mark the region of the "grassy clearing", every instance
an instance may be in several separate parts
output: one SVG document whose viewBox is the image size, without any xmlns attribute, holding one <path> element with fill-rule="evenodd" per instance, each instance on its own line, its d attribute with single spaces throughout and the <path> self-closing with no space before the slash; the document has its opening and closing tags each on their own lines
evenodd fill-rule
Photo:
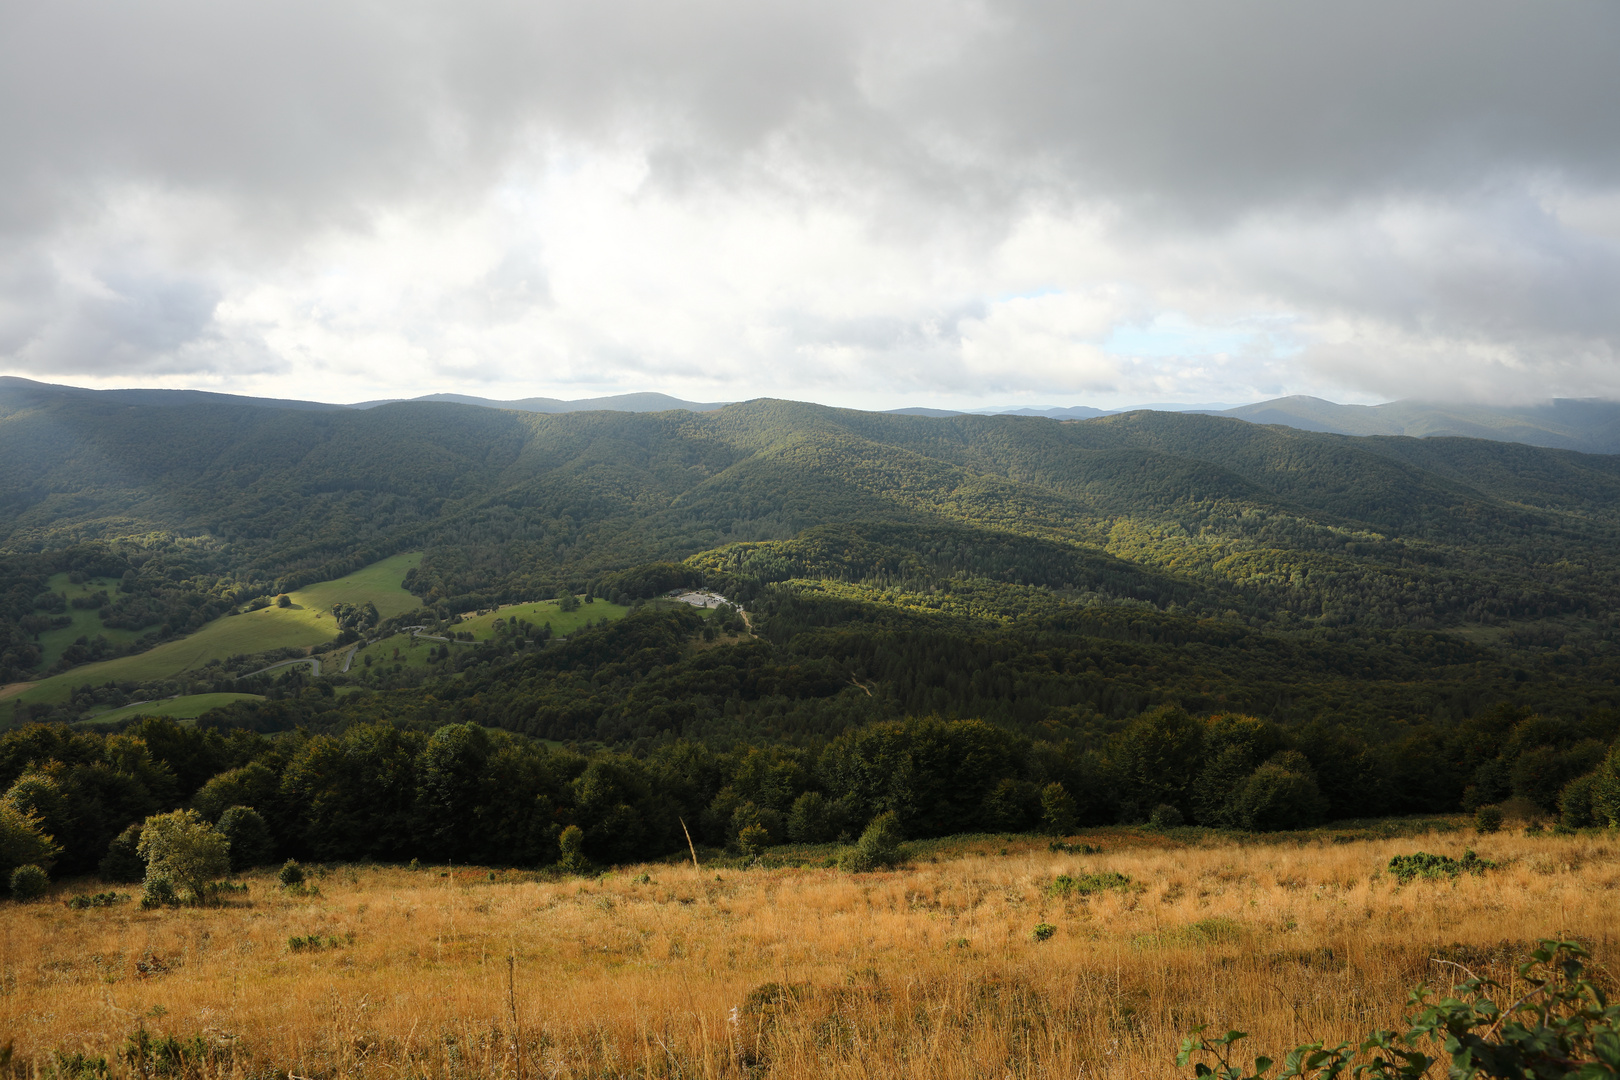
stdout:
<svg viewBox="0 0 1620 1080">
<path fill-rule="evenodd" d="M 243 700 L 263 700 L 261 695 L 231 693 L 211 693 L 190 695 L 119 708 L 91 716 L 79 723 L 89 725 L 109 724 L 139 716 L 159 716 L 177 719 L 193 719 L 212 709 Z"/>
<path fill-rule="evenodd" d="M 69 626 L 42 632 L 37 637 L 42 653 L 41 667 L 47 669 L 60 659 L 64 651 L 80 637 L 94 638 L 100 634 L 115 646 L 126 646 L 141 636 L 141 631 L 105 627 L 96 609 L 76 609 L 71 607 L 71 600 L 105 590 L 111 597 L 115 592 L 119 582 L 115 579 L 93 579 L 81 584 L 70 583 L 68 573 L 64 572 L 52 576 L 48 581 L 47 591 L 65 594 L 70 602 L 66 615 L 73 620 Z"/>
<path fill-rule="evenodd" d="M 334 639 L 338 632 L 330 609 L 336 602 L 375 603 L 384 618 L 410 610 L 420 602 L 399 585 L 406 571 L 419 563 L 420 553 L 393 556 L 340 579 L 313 584 L 290 594 L 292 608 L 271 607 L 216 619 L 185 638 L 167 642 L 143 653 L 85 665 L 39 682 L 16 697 L 23 702 L 58 702 L 67 700 L 73 687 L 87 683 L 156 681 L 176 679 L 215 660 L 283 648 L 305 648 Z"/>
<path fill-rule="evenodd" d="M 537 627 L 549 623 L 555 636 L 566 636 L 587 623 L 595 623 L 605 619 L 615 621 L 628 614 L 629 608 L 598 599 L 589 604 L 583 604 L 574 612 L 561 611 L 556 600 L 505 606 L 496 611 L 464 618 L 453 630 L 460 632 L 471 632 L 475 640 L 486 640 L 495 636 L 495 624 L 497 620 L 511 621 L 515 619 L 528 621 Z"/>
<path fill-rule="evenodd" d="M 555 636 L 566 636 L 589 622 L 614 621 L 625 616 L 630 609 L 600 599 L 573 612 L 562 611 L 555 600 L 511 605 L 484 614 L 464 617 L 462 622 L 451 628 L 451 633 L 472 633 L 474 641 L 485 641 L 496 637 L 496 621 L 526 620 L 537 628 L 549 623 Z M 429 668 L 442 665 L 443 661 L 432 654 L 444 642 L 403 633 L 378 640 L 356 652 L 350 674 L 357 674 L 379 665 L 389 670 L 402 671 L 411 668 Z M 452 649 L 468 647 L 452 645 Z"/>
<path fill-rule="evenodd" d="M 286 895 L 266 872 L 250 876 L 248 899 L 226 908 L 141 913 L 133 903 L 69 912 L 67 889 L 48 902 L 0 908 L 0 1021 L 21 1060 L 45 1064 L 54 1049 L 112 1058 L 138 1024 L 155 1036 L 208 1036 L 218 1074 L 429 1076 L 986 1077 L 1173 1075 L 1177 1041 L 1196 1023 L 1248 1030 L 1250 1052 L 1273 1052 L 1311 1038 L 1336 1041 L 1399 1022 L 1410 985 L 1460 979 L 1455 963 L 1503 981 L 1503 998 L 1517 995 L 1512 969 L 1537 936 L 1585 938 L 1598 965 L 1613 965 L 1620 933 L 1620 843 L 1612 837 L 1474 836 L 1453 832 L 1398 839 L 1186 846 L 1140 832 L 1101 853 L 1079 855 L 1033 847 L 1008 854 L 923 855 L 906 869 L 855 876 L 824 869 L 695 870 L 679 863 L 624 868 L 600 879 L 547 880 L 530 872 L 340 866 L 315 877 L 319 895 Z M 1420 849 L 1460 857 L 1468 845 L 1501 867 L 1483 875 L 1400 884 L 1384 870 L 1392 856 Z M 1059 876 L 1120 875 L 1127 884 L 1089 891 L 1053 889 Z M 963 852 L 997 843 L 977 837 Z"/>
</svg>

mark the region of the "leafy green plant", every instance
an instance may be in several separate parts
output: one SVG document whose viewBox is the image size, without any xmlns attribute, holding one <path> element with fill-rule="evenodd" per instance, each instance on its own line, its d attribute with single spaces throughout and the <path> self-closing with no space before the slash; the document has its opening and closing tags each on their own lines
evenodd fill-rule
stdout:
<svg viewBox="0 0 1620 1080">
<path fill-rule="evenodd" d="M 1472 849 L 1468 849 L 1461 859 L 1419 852 L 1409 855 L 1392 856 L 1387 869 L 1402 884 L 1406 884 L 1419 877 L 1434 879 L 1441 877 L 1454 878 L 1465 872 L 1479 875 L 1496 867 L 1496 863 L 1478 856 Z"/>
<path fill-rule="evenodd" d="M 841 855 L 839 862 L 841 868 L 851 872 L 864 872 L 893 866 L 904 858 L 902 846 L 903 836 L 897 815 L 892 811 L 874 817 L 855 845 Z"/>
<path fill-rule="evenodd" d="M 1161 830 L 1178 827 L 1184 824 L 1184 818 L 1180 810 L 1169 804 L 1159 804 L 1153 811 L 1150 817 L 1149 826 L 1154 829 Z"/>
<path fill-rule="evenodd" d="M 1048 894 L 1054 897 L 1065 897 L 1071 895 L 1086 896 L 1112 888 L 1123 888 L 1129 885 L 1131 878 L 1114 871 L 1102 871 L 1077 876 L 1065 875 L 1058 875 L 1048 887 Z"/>
<path fill-rule="evenodd" d="M 587 873 L 591 866 L 583 851 L 584 833 L 578 825 L 568 825 L 559 836 L 559 868 L 565 872 L 578 874 Z"/>
<path fill-rule="evenodd" d="M 1497 832 L 1502 828 L 1504 817 L 1502 807 L 1494 805 L 1480 806 L 1476 811 L 1474 824 L 1477 831 L 1482 834 L 1489 834 Z"/>
<path fill-rule="evenodd" d="M 1032 939 L 1037 942 L 1043 942 L 1051 938 L 1056 932 L 1056 927 L 1051 923 L 1041 922 L 1034 927 L 1031 933 Z"/>
<path fill-rule="evenodd" d="M 737 843 L 740 850 L 747 857 L 758 857 L 770 843 L 770 835 L 767 829 L 761 825 L 756 823 L 747 825 L 739 831 Z"/>
<path fill-rule="evenodd" d="M 1058 836 L 1070 835 L 1078 827 L 1079 813 L 1076 801 L 1060 783 L 1054 782 L 1045 786 L 1041 791 L 1042 823 L 1044 830 L 1050 834 Z"/>
<path fill-rule="evenodd" d="M 303 866 L 294 859 L 288 859 L 277 873 L 277 879 L 284 888 L 291 888 L 302 886 L 307 878 Z"/>
<path fill-rule="evenodd" d="M 146 881 L 151 882 L 162 880 L 182 900 L 201 902 L 206 885 L 230 873 L 229 840 L 193 810 L 178 810 L 170 813 L 151 816 L 144 821 L 137 849 L 146 862 Z"/>
<path fill-rule="evenodd" d="M 313 934 L 302 936 L 289 936 L 288 941 L 289 950 L 295 952 L 327 950 L 341 948 L 354 943 L 355 935 L 351 932 L 342 936 Z"/>
<path fill-rule="evenodd" d="M 1610 1005 L 1602 989 L 1585 974 L 1587 951 L 1576 942 L 1544 939 L 1517 973 L 1528 989 L 1504 1009 L 1493 1001 L 1489 992 L 1510 990 L 1491 980 L 1472 977 L 1436 999 L 1424 985 L 1411 991 L 1407 1032 L 1374 1029 L 1359 1045 L 1346 1042 L 1330 1047 L 1321 1042 L 1302 1044 L 1287 1052 L 1275 1080 L 1333 1080 L 1344 1075 L 1359 1080 L 1421 1080 L 1440 1064 L 1449 1080 L 1555 1080 L 1566 1077 L 1589 1080 L 1620 1077 L 1620 1005 Z M 1175 1062 L 1183 1069 L 1192 1062 L 1195 1077 L 1219 1080 L 1266 1080 L 1276 1061 L 1264 1056 L 1254 1057 L 1252 1067 L 1244 1068 L 1233 1049 L 1247 1034 L 1236 1029 L 1214 1038 L 1205 1037 L 1201 1026 L 1183 1041 Z"/>
<path fill-rule="evenodd" d="M 45 870 L 36 865 L 26 864 L 13 869 L 9 882 L 12 899 L 25 902 L 36 899 L 44 893 L 49 885 L 49 878 Z"/>
<path fill-rule="evenodd" d="M 131 899 L 130 895 L 110 891 L 93 894 L 76 894 L 64 903 L 70 910 L 82 910 L 101 907 L 110 907 L 120 903 L 127 902 Z"/>
</svg>

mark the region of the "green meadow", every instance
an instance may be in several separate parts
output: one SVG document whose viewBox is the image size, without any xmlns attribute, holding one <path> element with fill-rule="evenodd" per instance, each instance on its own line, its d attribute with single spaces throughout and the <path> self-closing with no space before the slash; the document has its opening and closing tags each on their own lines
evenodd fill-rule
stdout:
<svg viewBox="0 0 1620 1080">
<path fill-rule="evenodd" d="M 140 682 L 177 679 L 215 660 L 283 648 L 306 648 L 334 639 L 338 633 L 331 609 L 337 602 L 374 603 L 384 619 L 412 610 L 420 602 L 400 584 L 406 572 L 420 563 L 421 553 L 408 553 L 387 558 L 339 579 L 316 583 L 290 593 L 291 608 L 269 607 L 236 615 L 221 616 L 187 637 L 164 643 L 142 653 L 84 665 L 41 681 L 16 696 L 18 701 L 54 703 L 67 700 L 73 687 L 87 683 Z"/>
<path fill-rule="evenodd" d="M 186 695 L 170 699 L 127 706 L 92 716 L 80 722 L 87 725 L 109 724 L 136 717 L 159 716 L 174 719 L 193 719 L 211 710 L 239 701 L 262 700 L 260 695 L 229 693 L 207 693 L 209 694 Z"/>
<path fill-rule="evenodd" d="M 484 614 L 466 618 L 453 629 L 458 632 L 471 632 L 475 640 L 486 640 L 496 636 L 496 623 L 523 619 L 537 627 L 550 623 L 554 637 L 566 636 L 588 623 L 595 623 L 605 618 L 613 622 L 628 613 L 628 608 L 598 599 L 588 604 L 582 603 L 575 612 L 563 612 L 555 600 L 506 606 Z"/>
<path fill-rule="evenodd" d="M 481 615 L 466 617 L 448 633 L 471 633 L 475 641 L 487 641 L 497 636 L 497 624 L 523 619 L 537 628 L 549 623 L 554 637 L 566 636 L 588 623 L 618 620 L 628 613 L 629 608 L 600 600 L 581 605 L 575 612 L 562 611 L 555 599 L 507 606 Z M 350 674 L 359 674 L 371 666 L 383 665 L 394 670 L 431 667 L 440 662 L 435 656 L 438 647 L 444 643 L 432 638 L 417 638 L 402 632 L 371 643 L 356 652 L 350 670 Z M 465 643 L 450 648 L 468 648 Z"/>
<path fill-rule="evenodd" d="M 70 607 L 73 600 L 102 591 L 113 593 L 119 584 L 116 580 L 104 578 L 92 579 L 82 584 L 72 584 L 67 572 L 52 575 L 48 582 L 48 591 L 64 594 L 71 603 L 66 613 L 72 620 L 71 625 L 39 633 L 38 641 L 42 654 L 41 667 L 48 668 L 56 663 L 68 647 L 80 637 L 93 638 L 101 634 L 115 646 L 125 646 L 140 637 L 141 631 L 105 627 L 96 608 L 81 609 Z"/>
</svg>

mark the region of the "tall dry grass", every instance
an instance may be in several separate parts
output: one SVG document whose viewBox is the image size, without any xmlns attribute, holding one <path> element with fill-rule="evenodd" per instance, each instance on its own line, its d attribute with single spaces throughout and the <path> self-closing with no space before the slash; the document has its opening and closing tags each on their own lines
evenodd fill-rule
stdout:
<svg viewBox="0 0 1620 1080">
<path fill-rule="evenodd" d="M 117 1060 L 131 1032 L 203 1038 L 206 1055 L 186 1071 L 223 1075 L 818 1077 L 1161 1077 L 1174 1073 L 1174 1049 L 1189 1027 L 1206 1022 L 1249 1030 L 1251 1053 L 1397 1025 L 1411 984 L 1456 981 L 1461 966 L 1508 981 L 1526 943 L 1543 936 L 1579 936 L 1607 964 L 1620 929 L 1620 846 L 1614 839 L 1452 835 L 1302 846 L 1125 847 L 1085 857 L 1032 849 L 1005 856 L 970 853 L 860 877 L 829 870 L 695 871 L 688 865 L 629 868 L 600 881 L 486 880 L 485 872 L 336 867 L 318 881 L 319 896 L 285 896 L 268 875 L 251 876 L 249 900 L 226 908 L 141 912 L 135 904 L 73 912 L 58 902 L 0 907 L 0 1023 L 23 1072 L 49 1069 L 58 1051 Z M 1392 855 L 1421 849 L 1460 856 L 1466 842 L 1503 867 L 1483 876 L 1399 885 L 1382 870 Z M 1128 875 L 1131 887 L 1064 899 L 1048 895 L 1054 876 L 1105 871 Z M 324 947 L 293 950 L 287 939 L 313 935 Z M 1031 937 L 1040 922 L 1057 928 L 1045 942 Z"/>
</svg>

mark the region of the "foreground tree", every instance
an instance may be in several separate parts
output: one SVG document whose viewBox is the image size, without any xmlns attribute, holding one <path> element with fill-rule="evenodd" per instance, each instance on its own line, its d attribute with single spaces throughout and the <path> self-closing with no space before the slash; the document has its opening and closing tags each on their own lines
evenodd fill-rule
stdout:
<svg viewBox="0 0 1620 1080">
<path fill-rule="evenodd" d="M 171 898 L 195 903 L 203 898 L 208 884 L 230 874 L 229 840 L 193 810 L 178 810 L 170 813 L 150 816 L 143 824 L 137 850 L 146 863 L 145 887 L 149 898 L 157 902 L 169 902 Z"/>
</svg>

